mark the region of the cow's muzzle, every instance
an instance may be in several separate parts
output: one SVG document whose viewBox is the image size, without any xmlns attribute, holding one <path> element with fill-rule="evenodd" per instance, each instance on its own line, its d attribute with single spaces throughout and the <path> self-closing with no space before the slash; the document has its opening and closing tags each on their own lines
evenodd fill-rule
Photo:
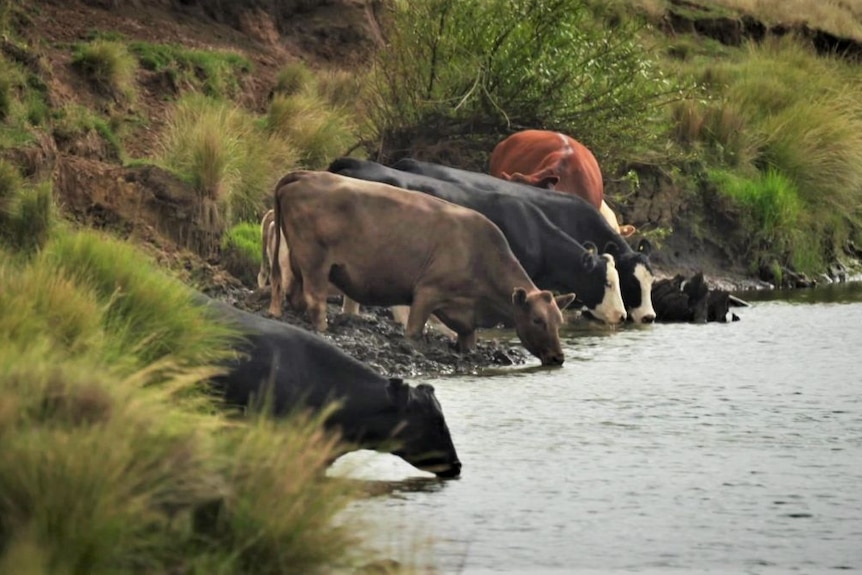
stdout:
<svg viewBox="0 0 862 575">
<path fill-rule="evenodd" d="M 564 362 L 564 356 L 562 352 L 557 353 L 553 353 L 542 356 L 541 362 L 543 366 L 561 366 Z"/>
<path fill-rule="evenodd" d="M 453 462 L 442 463 L 435 465 L 423 465 L 421 469 L 435 474 L 438 478 L 452 478 L 457 477 L 460 475 L 462 464 L 457 460 Z"/>
</svg>

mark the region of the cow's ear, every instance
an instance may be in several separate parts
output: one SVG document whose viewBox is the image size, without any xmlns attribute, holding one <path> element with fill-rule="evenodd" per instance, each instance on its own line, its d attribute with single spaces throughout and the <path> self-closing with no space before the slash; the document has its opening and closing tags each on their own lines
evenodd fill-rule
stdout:
<svg viewBox="0 0 862 575">
<path fill-rule="evenodd" d="M 400 378 L 389 378 L 389 383 L 387 386 L 387 392 L 394 406 L 400 411 L 406 409 L 409 403 L 409 397 L 410 387 Z"/>
<path fill-rule="evenodd" d="M 552 175 L 545 175 L 533 178 L 532 184 L 536 187 L 546 189 L 553 190 L 560 180 L 560 178 L 556 175 L 550 174 Z"/>
<path fill-rule="evenodd" d="M 585 271 L 590 272 L 595 268 L 596 262 L 596 257 L 594 251 L 588 250 L 583 256 L 582 260 Z"/>
<path fill-rule="evenodd" d="M 556 296 L 555 300 L 560 310 L 562 310 L 569 306 L 576 298 L 576 294 L 572 293 Z"/>
<path fill-rule="evenodd" d="M 527 293 L 525 289 L 521 288 L 515 288 L 513 293 L 512 298 L 513 303 L 517 306 L 522 307 L 526 306 L 527 302 Z"/>
<path fill-rule="evenodd" d="M 614 242 L 608 242 L 605 246 L 603 252 L 611 255 L 615 257 L 619 256 L 619 246 Z"/>
<path fill-rule="evenodd" d="M 640 241 L 637 247 L 637 251 L 644 254 L 644 255 L 649 256 L 651 252 L 652 248 L 651 244 L 647 239 L 643 238 Z"/>
</svg>

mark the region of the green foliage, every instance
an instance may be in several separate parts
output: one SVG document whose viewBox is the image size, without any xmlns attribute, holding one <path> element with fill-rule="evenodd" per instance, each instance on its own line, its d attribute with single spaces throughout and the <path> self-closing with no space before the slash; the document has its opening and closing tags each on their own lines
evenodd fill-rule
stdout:
<svg viewBox="0 0 862 575">
<path fill-rule="evenodd" d="M 216 202 L 222 221 L 230 224 L 257 219 L 262 212 L 265 201 L 279 177 L 294 164 L 297 153 L 292 143 L 281 137 L 270 135 L 261 131 L 253 115 L 226 102 L 191 94 L 178 101 L 162 135 L 159 161 L 168 168 L 187 178 L 198 192 L 201 199 Z"/>
<path fill-rule="evenodd" d="M 249 223 L 245 222 L 236 225 L 226 232 L 221 241 L 222 255 L 221 262 L 229 272 L 249 286 L 256 286 L 258 272 L 261 264 L 262 252 L 260 225 L 256 223 Z"/>
<path fill-rule="evenodd" d="M 143 68 L 167 75 L 178 89 L 192 89 L 201 91 L 208 96 L 219 97 L 227 97 L 239 95 L 241 87 L 240 77 L 253 71 L 253 65 L 248 59 L 241 55 L 229 52 L 194 50 L 175 44 L 155 44 L 143 42 L 133 42 L 128 45 L 131 52 L 137 56 Z"/>
<path fill-rule="evenodd" d="M 422 0 L 399 3 L 387 32 L 390 41 L 381 52 L 377 66 L 376 101 L 372 119 L 384 146 L 391 135 L 429 128 L 452 140 L 465 131 L 481 137 L 488 149 L 512 129 L 533 128 L 557 129 L 576 137 L 602 156 L 642 147 L 660 131 L 650 128 L 660 104 L 679 97 L 681 88 L 665 76 L 636 40 L 641 25 L 630 19 L 611 27 L 593 16 L 593 6 L 587 1 Z"/>
<path fill-rule="evenodd" d="M 72 62 L 96 87 L 112 97 L 133 100 L 135 96 L 135 77 L 138 66 L 137 60 L 130 54 L 126 45 L 121 42 L 97 39 L 89 43 L 77 46 L 73 55 Z"/>
<path fill-rule="evenodd" d="M 16 168 L 4 160 L 0 160 L 0 242 L 17 251 L 32 252 L 40 248 L 47 240 L 55 224 L 56 216 L 52 196 L 51 182 L 36 184 L 25 183 L 21 178 Z"/>
</svg>

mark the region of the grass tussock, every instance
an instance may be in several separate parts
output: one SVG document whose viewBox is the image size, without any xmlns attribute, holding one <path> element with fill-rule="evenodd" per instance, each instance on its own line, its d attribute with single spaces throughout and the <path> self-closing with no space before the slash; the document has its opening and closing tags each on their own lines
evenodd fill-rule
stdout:
<svg viewBox="0 0 862 575">
<path fill-rule="evenodd" d="M 102 317 L 105 329 L 113 335 L 103 352 L 117 361 L 133 361 L 135 365 L 143 366 L 168 357 L 182 364 L 204 365 L 219 358 L 219 352 L 225 345 L 228 331 L 211 325 L 201 310 L 192 305 L 191 294 L 177 280 L 156 272 L 153 265 L 131 246 L 94 231 L 84 231 L 73 234 L 61 234 L 47 244 L 37 258 L 37 263 L 62 277 L 68 277 L 76 284 L 94 291 L 104 309 Z"/>
<path fill-rule="evenodd" d="M 122 144 L 116 130 L 116 122 L 99 116 L 91 110 L 82 106 L 70 104 L 56 112 L 53 124 L 53 136 L 61 143 L 86 137 L 89 133 L 94 133 L 105 142 L 109 157 L 118 159 L 122 157 Z"/>
<path fill-rule="evenodd" d="M 298 153 L 294 143 L 283 138 L 262 131 L 253 115 L 224 101 L 211 99 L 198 95 L 190 95 L 178 101 L 161 139 L 159 162 L 191 182 L 202 199 L 215 202 L 226 225 L 258 219 L 262 213 L 265 202 L 278 178 L 294 166 Z"/>
<path fill-rule="evenodd" d="M 129 101 L 134 99 L 136 91 L 135 78 L 138 67 L 138 63 L 136 59 L 129 51 L 124 43 L 115 41 L 98 39 L 89 43 L 78 46 L 73 55 L 72 62 L 95 86 L 106 94 L 115 98 L 123 98 Z"/>
<path fill-rule="evenodd" d="M 92 232 L 57 232 L 38 256 L 26 258 L 0 247 L 0 377 L 0 568 L 7 573 L 304 573 L 350 566 L 356 555 L 355 525 L 334 522 L 335 516 L 357 495 L 347 483 L 322 477 L 327 463 L 342 452 L 336 437 L 322 431 L 322 419 L 299 416 L 279 423 L 258 416 L 248 420 L 227 418 L 202 391 L 205 379 L 215 372 L 207 366 L 226 353 L 230 334 L 202 314 L 184 287 L 164 276 L 129 246 Z"/>
<path fill-rule="evenodd" d="M 336 157 L 347 153 L 355 142 L 354 126 L 350 116 L 343 109 L 334 108 L 321 100 L 317 95 L 303 93 L 293 96 L 275 95 L 271 101 L 266 120 L 267 127 L 272 134 L 292 142 L 300 153 L 300 163 L 305 167 L 313 169 L 322 169 Z"/>
<path fill-rule="evenodd" d="M 34 140 L 34 129 L 44 124 L 49 117 L 49 113 L 41 83 L 33 76 L 28 74 L 24 68 L 8 60 L 0 53 L 0 149 L 28 145 Z"/>
</svg>

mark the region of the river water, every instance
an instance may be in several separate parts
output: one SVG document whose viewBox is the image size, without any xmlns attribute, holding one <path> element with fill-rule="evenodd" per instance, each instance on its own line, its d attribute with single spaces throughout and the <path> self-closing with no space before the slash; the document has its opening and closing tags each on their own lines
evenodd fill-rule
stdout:
<svg viewBox="0 0 862 575">
<path fill-rule="evenodd" d="M 566 363 L 560 368 L 521 367 L 478 376 L 432 379 L 464 467 L 458 480 L 437 480 L 388 455 L 360 452 L 339 460 L 331 472 L 371 480 L 387 493 L 362 501 L 350 509 L 380 526 L 379 542 L 398 560 L 441 573 L 697 572 L 748 573 L 817 573 L 836 570 L 862 570 L 862 283 L 792 293 L 745 295 L 753 306 L 736 310 L 742 319 L 731 324 L 630 326 L 615 330 L 600 326 L 570 329 L 565 334 Z M 424 537 L 422 546 L 409 543 Z"/>
</svg>

